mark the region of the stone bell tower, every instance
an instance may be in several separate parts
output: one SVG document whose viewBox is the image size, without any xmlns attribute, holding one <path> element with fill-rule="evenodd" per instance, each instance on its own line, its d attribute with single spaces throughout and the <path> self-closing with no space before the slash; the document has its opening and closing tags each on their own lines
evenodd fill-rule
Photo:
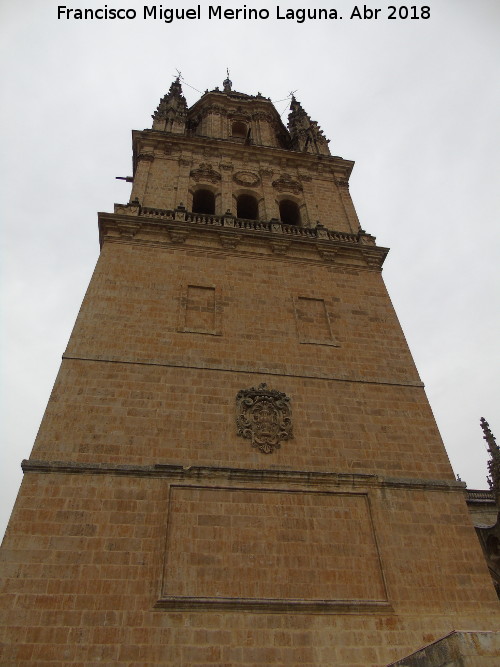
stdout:
<svg viewBox="0 0 500 667">
<path fill-rule="evenodd" d="M 133 132 L 133 186 L 129 203 L 99 215 L 100 256 L 63 359 L 30 459 L 23 462 L 24 478 L 2 549 L 2 664 L 270 665 L 385 665 L 456 629 L 492 630 L 499 625 L 499 604 L 465 506 L 463 485 L 455 481 L 420 380 L 380 274 L 387 251 L 360 227 L 348 188 L 353 162 L 331 154 L 327 138 L 294 97 L 287 128 L 268 98 L 235 92 L 228 78 L 222 88 L 207 92 L 189 109 L 177 79 L 154 112 L 152 129 Z"/>
</svg>

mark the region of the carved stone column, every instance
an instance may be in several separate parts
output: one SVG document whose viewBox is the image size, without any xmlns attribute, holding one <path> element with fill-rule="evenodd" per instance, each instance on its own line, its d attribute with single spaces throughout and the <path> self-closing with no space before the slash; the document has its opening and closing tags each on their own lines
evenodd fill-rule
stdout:
<svg viewBox="0 0 500 667">
<path fill-rule="evenodd" d="M 189 184 L 190 176 L 189 177 L 190 172 L 191 160 L 180 157 L 178 160 L 179 166 L 179 170 L 177 182 L 177 192 L 175 206 L 177 207 L 182 203 L 186 208 L 190 208 Z"/>
<path fill-rule="evenodd" d="M 279 220 L 280 217 L 279 210 L 276 200 L 275 193 L 273 189 L 271 181 L 274 171 L 268 168 L 261 168 L 259 171 L 262 181 L 262 190 L 264 198 L 264 206 L 267 220 L 274 219 Z"/>
<path fill-rule="evenodd" d="M 234 207 L 232 192 L 232 179 L 233 165 L 228 162 L 219 164 L 222 179 L 221 182 L 221 207 L 220 214 L 223 215 L 229 210 L 234 215 L 236 215 L 236 211 Z"/>
<path fill-rule="evenodd" d="M 314 226 L 315 220 L 312 219 L 313 217 L 312 213 L 310 214 L 308 203 L 313 201 L 313 194 L 311 186 L 312 179 L 313 178 L 306 174 L 299 174 L 299 179 L 303 189 L 303 204 L 300 208 L 302 227 L 310 227 Z"/>
</svg>

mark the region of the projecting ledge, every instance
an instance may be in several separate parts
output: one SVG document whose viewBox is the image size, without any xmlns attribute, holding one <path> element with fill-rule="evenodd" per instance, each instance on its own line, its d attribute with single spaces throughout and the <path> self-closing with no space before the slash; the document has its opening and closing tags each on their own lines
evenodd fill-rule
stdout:
<svg viewBox="0 0 500 667">
<path fill-rule="evenodd" d="M 342 257 L 346 259 L 352 251 L 370 268 L 381 268 L 389 249 L 377 246 L 375 238 L 361 229 L 357 234 L 329 229 L 321 224 L 314 227 L 305 227 L 283 224 L 277 220 L 263 221 L 238 218 L 230 214 L 221 215 L 196 214 L 182 208 L 166 210 L 134 205 L 115 205 L 115 213 L 98 213 L 99 224 L 100 246 L 106 241 L 136 242 L 160 245 L 175 243 L 184 243 L 196 234 L 209 232 L 217 234 L 223 246 L 235 247 L 240 243 L 242 234 L 256 241 L 260 239 L 271 243 L 273 252 L 283 252 L 284 243 L 287 249 L 292 242 L 312 245 L 323 259 L 336 260 Z"/>
<path fill-rule="evenodd" d="M 293 612 L 298 613 L 333 613 L 338 614 L 393 613 L 393 608 L 387 601 L 355 600 L 318 600 L 284 599 L 227 598 L 210 598 L 175 596 L 169 596 L 159 599 L 153 608 L 174 611 L 195 610 L 203 611 L 207 610 L 222 611 L 245 611 L 267 613 Z"/>
<path fill-rule="evenodd" d="M 466 487 L 464 482 L 444 480 L 389 477 L 373 474 L 272 469 L 253 469 L 207 466 L 187 466 L 171 464 L 158 464 L 146 466 L 63 461 L 23 460 L 21 466 L 24 473 L 48 473 L 118 475 L 163 477 L 182 481 L 221 480 L 272 483 L 280 482 L 307 485 L 374 487 L 417 489 L 422 489 L 439 491 L 464 492 Z"/>
</svg>

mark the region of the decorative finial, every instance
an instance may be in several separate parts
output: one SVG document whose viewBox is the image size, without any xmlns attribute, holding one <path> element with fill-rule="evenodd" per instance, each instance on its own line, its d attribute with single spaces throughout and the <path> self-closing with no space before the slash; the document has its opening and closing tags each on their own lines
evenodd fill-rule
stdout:
<svg viewBox="0 0 500 667">
<path fill-rule="evenodd" d="M 480 424 L 484 434 L 483 438 L 486 442 L 491 459 L 488 462 L 488 470 L 490 475 L 488 478 L 488 482 L 490 489 L 500 495 L 500 448 L 496 443 L 496 439 L 491 430 L 487 421 L 481 416 Z"/>
<path fill-rule="evenodd" d="M 227 73 L 227 77 L 223 82 L 223 90 L 226 94 L 227 93 L 231 92 L 232 88 L 232 82 L 229 77 L 229 70 L 227 67 L 226 71 Z"/>
<path fill-rule="evenodd" d="M 295 91 L 290 91 L 289 96 L 291 96 L 290 112 L 288 118 L 288 129 L 290 133 L 292 150 L 325 155 L 331 155 L 328 146 L 329 141 L 325 137 L 317 122 L 312 120 L 295 97 Z"/>
<path fill-rule="evenodd" d="M 496 443 L 496 439 L 491 430 L 488 423 L 483 416 L 480 419 L 480 424 L 484 434 L 483 438 L 487 441 L 488 448 L 497 446 Z"/>
<path fill-rule="evenodd" d="M 158 130 L 184 134 L 185 128 L 187 109 L 187 104 L 182 91 L 182 87 L 180 79 L 181 73 L 177 69 L 178 75 L 173 81 L 167 94 L 161 100 L 153 116 L 153 129 Z"/>
</svg>

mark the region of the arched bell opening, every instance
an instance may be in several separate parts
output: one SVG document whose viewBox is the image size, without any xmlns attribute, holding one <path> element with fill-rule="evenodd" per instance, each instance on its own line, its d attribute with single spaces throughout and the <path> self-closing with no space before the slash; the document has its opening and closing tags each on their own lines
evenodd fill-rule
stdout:
<svg viewBox="0 0 500 667">
<path fill-rule="evenodd" d="M 240 194 L 237 198 L 237 217 L 252 220 L 259 220 L 258 200 L 253 195 L 245 194 Z"/>
<path fill-rule="evenodd" d="M 283 224 L 291 225 L 300 226 L 301 220 L 299 205 L 295 201 L 288 199 L 284 199 L 279 202 L 279 207 L 280 219 Z"/>
<path fill-rule="evenodd" d="M 195 213 L 212 215 L 215 214 L 215 196 L 213 192 L 204 188 L 196 190 L 193 194 L 192 212 Z"/>
<path fill-rule="evenodd" d="M 244 122 L 240 121 L 234 121 L 231 126 L 231 135 L 233 138 L 244 139 L 247 137 L 247 126 Z"/>
</svg>

